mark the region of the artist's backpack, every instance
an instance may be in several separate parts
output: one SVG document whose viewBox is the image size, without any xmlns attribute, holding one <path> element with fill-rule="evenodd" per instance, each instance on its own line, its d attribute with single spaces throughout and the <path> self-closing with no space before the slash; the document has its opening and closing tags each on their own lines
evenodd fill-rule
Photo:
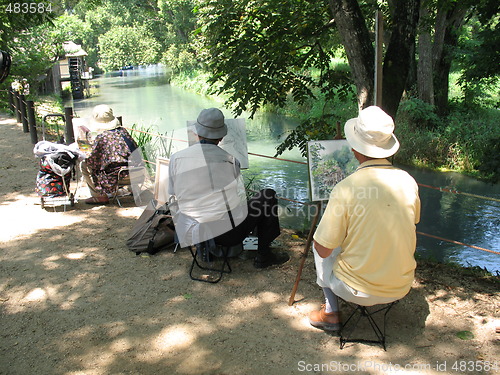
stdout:
<svg viewBox="0 0 500 375">
<path fill-rule="evenodd" d="M 127 241 L 127 247 L 138 255 L 143 252 L 151 254 L 155 254 L 159 251 L 173 244 L 175 236 L 175 230 L 170 212 L 166 204 L 157 207 L 157 201 L 151 200 L 135 224 Z"/>
</svg>

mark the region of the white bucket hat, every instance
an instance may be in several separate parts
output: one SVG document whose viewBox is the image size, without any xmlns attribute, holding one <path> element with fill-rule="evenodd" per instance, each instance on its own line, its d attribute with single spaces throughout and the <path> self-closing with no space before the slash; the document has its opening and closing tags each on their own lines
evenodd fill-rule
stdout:
<svg viewBox="0 0 500 375">
<path fill-rule="evenodd" d="M 391 156 L 396 153 L 399 148 L 399 142 L 393 133 L 394 129 L 394 124 L 393 119 L 380 108 L 376 106 L 371 106 L 362 110 L 357 118 L 354 118 L 347 121 L 344 127 L 345 136 L 350 146 L 359 153 L 372 158 L 385 158 Z"/>
<path fill-rule="evenodd" d="M 94 107 L 89 125 L 90 125 L 91 131 L 95 131 L 99 132 L 113 129 L 121 125 L 120 124 L 119 120 L 114 116 L 112 108 L 105 104 L 101 104 Z"/>
<path fill-rule="evenodd" d="M 224 137 L 227 133 L 227 126 L 224 121 L 224 115 L 219 109 L 215 108 L 209 108 L 201 111 L 195 123 L 195 130 L 196 134 L 204 138 L 211 139 L 220 139 Z"/>
</svg>

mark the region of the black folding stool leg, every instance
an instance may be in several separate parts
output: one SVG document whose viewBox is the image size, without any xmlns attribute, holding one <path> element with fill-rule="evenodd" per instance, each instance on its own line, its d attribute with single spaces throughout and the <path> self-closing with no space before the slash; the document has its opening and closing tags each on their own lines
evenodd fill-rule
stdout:
<svg viewBox="0 0 500 375">
<path fill-rule="evenodd" d="M 205 241 L 203 242 L 189 247 L 191 253 L 193 258 L 190 269 L 189 275 L 192 280 L 207 282 L 212 283 L 217 283 L 221 280 L 224 273 L 231 273 L 232 271 L 229 262 L 228 254 L 229 248 L 227 247 L 221 247 L 222 255 L 222 264 L 220 268 L 211 267 L 207 267 L 200 264 L 198 260 L 198 255 L 202 258 L 202 262 L 206 260 L 202 257 L 206 256 L 207 258 L 207 262 L 210 263 L 210 257 L 214 257 L 209 250 L 209 241 Z M 218 277 L 214 279 L 208 278 L 201 278 L 193 276 L 193 271 L 195 266 L 202 270 L 212 272 L 218 274 Z"/>
<path fill-rule="evenodd" d="M 382 345 L 383 349 L 386 350 L 386 334 L 385 330 L 388 311 L 399 301 L 395 301 L 388 304 L 370 306 L 370 307 L 363 306 L 347 302 L 350 306 L 355 306 L 354 310 L 344 323 L 340 332 L 340 349 L 343 349 L 347 342 L 377 343 Z M 352 339 L 351 336 L 355 330 L 361 318 L 363 317 L 367 319 L 373 331 L 377 337 L 377 340 L 357 339 Z M 374 314 L 383 313 L 382 330 L 374 319 Z M 373 307 L 373 311 L 368 310 Z"/>
</svg>

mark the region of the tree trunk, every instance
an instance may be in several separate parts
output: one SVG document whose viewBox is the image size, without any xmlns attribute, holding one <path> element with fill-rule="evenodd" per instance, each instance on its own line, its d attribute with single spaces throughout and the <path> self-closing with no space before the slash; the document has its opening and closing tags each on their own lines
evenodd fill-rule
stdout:
<svg viewBox="0 0 500 375">
<path fill-rule="evenodd" d="M 418 21 L 420 0 L 402 0 L 397 2 L 394 12 L 392 33 L 384 61 L 383 74 L 383 92 L 382 107 L 390 116 L 395 117 L 401 98 L 405 88 L 410 67 L 411 54 L 414 49 L 416 32 Z"/>
<path fill-rule="evenodd" d="M 435 46 L 434 50 L 435 54 L 434 77 L 434 89 L 435 103 L 439 116 L 447 115 L 448 111 L 449 76 L 452 60 L 452 50 L 458 43 L 459 31 L 464 22 L 467 9 L 461 8 L 462 3 L 457 3 L 454 8 L 446 13 L 445 21 L 440 24 L 441 27 L 438 31 L 438 25 L 436 25 L 436 29 Z M 441 54 L 437 54 L 436 51 L 441 51 Z M 440 39 L 436 39 L 439 34 Z M 443 31 L 442 26 L 445 26 Z M 441 44 L 440 46 L 437 42 Z"/>
<path fill-rule="evenodd" d="M 434 77 L 433 70 L 433 65 L 432 40 L 430 31 L 428 27 L 424 26 L 428 20 L 429 14 L 427 4 L 422 4 L 420 11 L 420 27 L 418 47 L 417 81 L 417 86 L 418 98 L 424 102 L 429 104 L 434 105 L 434 90 L 433 81 Z"/>
<path fill-rule="evenodd" d="M 344 46 L 358 94 L 358 104 L 360 109 L 373 104 L 374 96 L 374 64 L 375 54 L 368 29 L 366 25 L 357 0 L 330 0 L 329 2 L 331 11 Z"/>
</svg>

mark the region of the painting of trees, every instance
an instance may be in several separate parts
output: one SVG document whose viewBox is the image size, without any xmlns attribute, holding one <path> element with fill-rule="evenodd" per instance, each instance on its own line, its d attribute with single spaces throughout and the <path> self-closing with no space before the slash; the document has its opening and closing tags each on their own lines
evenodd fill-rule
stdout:
<svg viewBox="0 0 500 375">
<path fill-rule="evenodd" d="M 308 142 L 308 158 L 310 190 L 310 200 L 315 201 L 328 200 L 331 191 L 335 185 L 355 170 L 358 164 L 346 140 L 324 140 L 322 141 L 312 141 Z"/>
</svg>

